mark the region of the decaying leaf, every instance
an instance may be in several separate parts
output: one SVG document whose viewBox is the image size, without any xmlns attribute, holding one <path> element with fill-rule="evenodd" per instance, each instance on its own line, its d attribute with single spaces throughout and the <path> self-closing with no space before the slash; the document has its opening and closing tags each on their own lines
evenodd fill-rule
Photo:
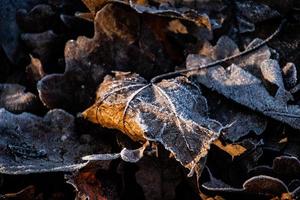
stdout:
<svg viewBox="0 0 300 200">
<path fill-rule="evenodd" d="M 83 113 L 84 117 L 93 122 L 109 128 L 115 128 L 120 130 L 131 138 L 136 141 L 143 141 L 147 140 L 161 143 L 166 149 L 170 151 L 181 164 L 191 170 L 195 168 L 200 172 L 199 161 L 206 156 L 208 150 L 211 143 L 217 138 L 224 127 L 216 121 L 208 118 L 206 115 L 207 107 L 206 100 L 201 94 L 200 88 L 184 77 L 180 77 L 151 84 L 136 74 L 116 72 L 115 76 L 106 76 L 103 82 L 100 86 L 97 92 L 97 102 Z"/>
<path fill-rule="evenodd" d="M 29 113 L 24 113 L 17 115 L 10 113 L 4 109 L 0 109 L 0 133 L 1 137 L 0 148 L 0 172 L 7 174 L 23 174 L 56 171 L 72 171 L 83 167 L 88 163 L 82 161 L 81 157 L 96 151 L 102 151 L 100 150 L 109 151 L 109 148 L 103 144 L 101 145 L 101 140 L 95 140 L 89 144 L 80 143 L 78 139 L 79 135 L 75 131 L 74 117 L 62 110 L 54 110 L 50 111 L 42 118 Z"/>
</svg>

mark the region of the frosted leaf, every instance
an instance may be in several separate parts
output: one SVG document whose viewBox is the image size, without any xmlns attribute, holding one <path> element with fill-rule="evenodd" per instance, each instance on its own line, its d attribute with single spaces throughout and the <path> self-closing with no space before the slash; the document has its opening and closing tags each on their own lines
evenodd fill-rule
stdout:
<svg viewBox="0 0 300 200">
<path fill-rule="evenodd" d="M 191 74 L 195 75 L 200 83 L 232 100 L 249 108 L 260 112 L 267 116 L 285 123 L 296 129 L 300 129 L 300 107 L 296 105 L 288 105 L 282 101 L 277 99 L 268 93 L 261 80 L 256 77 L 250 73 L 238 66 L 233 64 L 225 69 L 221 66 L 218 66 L 206 69 L 198 70 L 200 71 Z"/>
<path fill-rule="evenodd" d="M 206 100 L 201 94 L 200 88 L 192 82 L 182 76 L 167 80 L 163 80 L 158 83 L 149 84 L 142 78 L 136 74 L 117 72 L 114 77 L 110 76 L 106 76 L 103 83 L 100 86 L 97 92 L 97 102 L 83 113 L 84 117 L 93 122 L 109 128 L 115 128 L 120 130 L 134 140 L 139 141 L 143 141 L 147 140 L 161 143 L 166 149 L 170 151 L 181 164 L 192 171 L 200 172 L 201 168 L 198 162 L 206 155 L 211 143 L 218 137 L 223 127 L 220 123 L 207 117 L 206 116 L 207 107 Z"/>
<path fill-rule="evenodd" d="M 0 109 L 0 150 L 0 172 L 7 174 L 22 174 L 46 172 L 69 171 L 73 171 L 84 167 L 89 162 L 81 160 L 81 157 L 96 151 L 98 152 L 105 151 L 110 153 L 110 148 L 102 142 L 99 138 L 95 138 L 92 142 L 88 143 L 80 142 L 78 139 L 79 134 L 75 129 L 74 117 L 62 110 L 50 110 L 43 118 L 26 112 L 18 115 L 9 112 L 4 109 Z"/>
</svg>

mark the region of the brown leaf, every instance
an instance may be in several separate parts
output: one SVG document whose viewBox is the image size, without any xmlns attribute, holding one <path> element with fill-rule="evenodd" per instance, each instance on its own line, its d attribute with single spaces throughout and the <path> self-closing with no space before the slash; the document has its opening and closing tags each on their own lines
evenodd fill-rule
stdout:
<svg viewBox="0 0 300 200">
<path fill-rule="evenodd" d="M 120 130 L 132 139 L 136 141 L 143 141 L 147 140 L 161 143 L 166 149 L 170 151 L 181 164 L 191 170 L 195 169 L 200 171 L 199 161 L 206 156 L 208 150 L 211 143 L 217 138 L 224 127 L 216 121 L 206 117 L 207 106 L 205 98 L 201 94 L 200 88 L 183 76 L 168 80 L 164 80 L 158 83 L 149 84 L 142 78 L 135 74 L 116 72 L 115 77 L 107 76 L 97 91 L 97 102 L 83 113 L 84 117 L 93 122 L 109 128 L 115 128 Z"/>
<path fill-rule="evenodd" d="M 173 60 L 168 57 L 170 49 L 174 49 L 167 40 L 165 32 L 167 28 L 162 26 L 169 21 L 162 21 L 139 14 L 130 8 L 120 4 L 108 4 L 97 12 L 94 23 L 95 29 L 94 38 L 89 38 L 81 36 L 76 41 L 72 40 L 68 41 L 65 47 L 65 56 L 66 68 L 64 74 L 51 74 L 43 78 L 38 84 L 38 88 L 41 100 L 48 108 L 62 108 L 74 111 L 81 111 L 91 105 L 96 88 L 102 81 L 104 77 L 109 71 L 113 70 L 134 71 L 148 78 L 150 78 L 161 73 L 167 72 L 173 69 Z M 123 18 L 119 17 L 122 14 Z M 172 56 L 178 58 L 179 56 Z"/>
</svg>

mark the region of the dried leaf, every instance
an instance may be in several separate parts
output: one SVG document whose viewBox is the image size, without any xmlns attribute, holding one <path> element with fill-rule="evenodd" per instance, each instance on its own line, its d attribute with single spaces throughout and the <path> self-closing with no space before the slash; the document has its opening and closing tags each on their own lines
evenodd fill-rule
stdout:
<svg viewBox="0 0 300 200">
<path fill-rule="evenodd" d="M 270 95 L 264 86 L 262 81 L 240 67 L 233 64 L 225 69 L 221 66 L 214 67 L 200 70 L 194 74 L 199 82 L 209 88 L 216 91 L 221 94 L 230 99 L 249 108 L 260 112 L 267 116 L 285 123 L 296 129 L 300 129 L 300 107 L 296 105 L 288 105 L 282 101 L 277 99 Z M 188 62 L 197 62 L 197 58 L 195 56 L 187 58 Z"/>
<path fill-rule="evenodd" d="M 252 112 L 253 111 L 245 109 L 242 107 L 238 107 L 215 93 L 209 92 L 211 91 L 206 91 L 206 96 L 208 104 L 209 112 L 209 116 L 214 119 L 215 119 L 223 124 L 233 124 L 225 130 L 223 136 L 228 139 L 234 142 L 253 131 L 258 135 L 262 133 L 266 128 L 267 123 L 264 117 Z M 216 45 L 214 46 L 208 43 L 199 51 L 199 55 L 190 54 L 187 59 L 186 64 L 188 68 L 194 68 L 198 67 L 203 66 L 210 63 L 214 60 L 218 60 L 235 55 L 240 53 L 237 44 L 228 37 L 226 36 L 221 36 Z M 265 60 L 270 58 L 270 51 L 267 47 L 263 47 L 254 53 L 257 56 L 249 55 L 245 55 L 244 59 L 235 61 L 244 69 L 249 70 L 259 77 L 261 76 L 261 72 L 260 68 L 261 60 Z M 261 40 L 254 40 L 247 48 L 247 49 L 251 48 L 261 42 Z"/>
<path fill-rule="evenodd" d="M 198 165 L 200 160 L 205 157 L 212 141 L 217 138 L 224 127 L 217 121 L 207 118 L 205 114 L 207 109 L 206 101 L 198 87 L 184 77 L 179 77 L 168 80 L 164 80 L 156 84 L 149 84 L 142 78 L 135 74 L 116 72 L 115 77 L 107 76 L 97 91 L 97 102 L 83 113 L 84 117 L 93 122 L 109 128 L 115 128 L 120 130 L 132 139 L 136 141 L 143 141 L 147 140 L 161 143 L 166 149 L 173 153 L 176 159 L 184 166 L 192 170 L 196 167 L 196 171 L 200 169 Z"/>
<path fill-rule="evenodd" d="M 95 29 L 94 37 L 92 39 L 81 36 L 75 41 L 72 40 L 67 43 L 65 49 L 65 56 L 66 68 L 64 74 L 52 74 L 45 77 L 38 84 L 38 88 L 41 100 L 48 108 L 62 108 L 73 111 L 81 111 L 91 105 L 96 88 L 102 81 L 105 75 L 111 70 L 115 70 L 134 71 L 149 78 L 161 73 L 169 71 L 173 68 L 172 60 L 167 57 L 168 53 L 166 49 L 172 49 L 171 46 L 167 48 L 168 44 L 164 31 L 168 27 L 162 27 L 165 22 L 146 17 L 137 13 L 128 7 L 124 9 L 124 5 L 108 4 L 99 11 L 96 16 L 94 21 Z M 120 19 L 120 14 L 125 17 Z"/>
<path fill-rule="evenodd" d="M 79 135 L 75 131 L 74 117 L 62 110 L 54 110 L 50 111 L 42 118 L 28 113 L 24 113 L 17 115 L 11 113 L 3 109 L 0 109 L 0 129 L 1 138 L 0 147 L 2 150 L 0 153 L 0 172 L 7 174 L 24 174 L 41 172 L 60 171 L 72 171 L 83 167 L 88 163 L 82 161 L 81 157 L 96 151 L 109 151 L 109 148 L 101 142 L 101 140 L 95 138 L 93 142 L 88 144 L 80 143 L 78 140 Z"/>
</svg>

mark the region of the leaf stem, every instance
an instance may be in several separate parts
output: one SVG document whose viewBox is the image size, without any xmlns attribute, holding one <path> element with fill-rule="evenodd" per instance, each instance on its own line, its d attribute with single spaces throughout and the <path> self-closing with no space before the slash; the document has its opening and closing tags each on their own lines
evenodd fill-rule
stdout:
<svg viewBox="0 0 300 200">
<path fill-rule="evenodd" d="M 283 26 L 286 22 L 288 20 L 284 19 L 283 19 L 277 29 L 267 38 L 259 44 L 251 48 L 247 49 L 240 53 L 212 62 L 206 65 L 203 65 L 195 68 L 179 70 L 174 72 L 171 72 L 159 75 L 152 78 L 150 82 L 153 83 L 155 83 L 164 79 L 175 77 L 183 74 L 188 72 L 200 70 L 200 69 L 212 67 L 226 62 L 232 60 L 250 53 L 259 49 L 265 45 L 276 36 L 277 36 L 280 31 L 281 31 Z"/>
</svg>

